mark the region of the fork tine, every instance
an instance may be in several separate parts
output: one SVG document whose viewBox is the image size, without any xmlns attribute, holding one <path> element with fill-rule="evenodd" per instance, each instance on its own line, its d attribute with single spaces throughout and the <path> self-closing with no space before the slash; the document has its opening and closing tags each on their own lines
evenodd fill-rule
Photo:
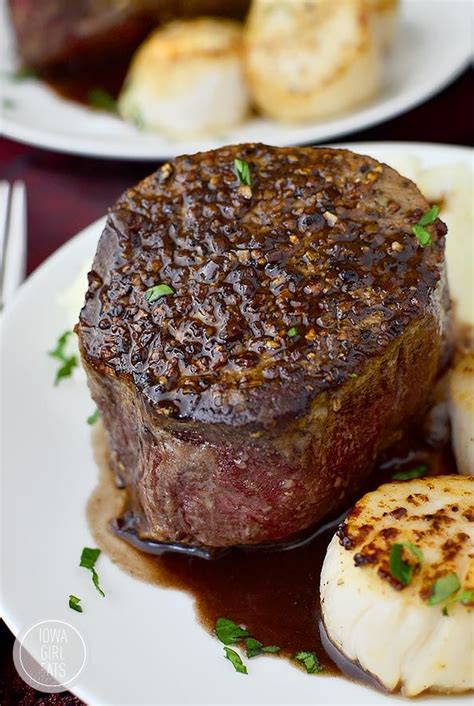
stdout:
<svg viewBox="0 0 474 706">
<path fill-rule="evenodd" d="M 2 290 L 2 301 L 3 307 L 7 304 L 16 290 L 24 279 L 26 270 L 26 236 L 27 232 L 26 221 L 26 190 L 23 182 L 15 182 L 11 191 L 9 219 L 8 217 L 4 260 Z"/>
<path fill-rule="evenodd" d="M 2 282 L 4 267 L 6 236 L 9 209 L 10 189 L 10 184 L 6 181 L 1 181 L 0 184 L 0 283 Z"/>
</svg>

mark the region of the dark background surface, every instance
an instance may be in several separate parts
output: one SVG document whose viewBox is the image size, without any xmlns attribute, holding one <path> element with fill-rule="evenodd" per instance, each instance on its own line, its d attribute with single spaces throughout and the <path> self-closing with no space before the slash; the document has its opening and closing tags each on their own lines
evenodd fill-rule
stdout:
<svg viewBox="0 0 474 706">
<path fill-rule="evenodd" d="M 152 162 L 136 162 L 104 160 L 58 154 L 0 138 L 0 179 L 11 181 L 21 179 L 26 183 L 28 196 L 28 274 L 61 245 L 90 223 L 103 215 L 120 193 L 154 170 L 157 165 Z M 474 134 L 474 84 L 472 71 L 465 71 L 453 84 L 425 104 L 398 117 L 367 130 L 345 136 L 339 142 L 370 141 L 409 141 L 472 145 Z M 11 655 L 14 638 L 4 623 L 0 621 L 0 704 L 44 705 L 82 703 L 70 694 L 47 695 L 36 692 L 25 684 L 16 673 Z"/>
</svg>

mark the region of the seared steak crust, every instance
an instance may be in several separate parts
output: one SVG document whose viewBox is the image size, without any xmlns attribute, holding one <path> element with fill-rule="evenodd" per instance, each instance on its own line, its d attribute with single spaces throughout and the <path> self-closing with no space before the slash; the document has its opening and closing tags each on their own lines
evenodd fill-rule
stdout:
<svg viewBox="0 0 474 706">
<path fill-rule="evenodd" d="M 81 336 L 90 365 L 127 377 L 161 413 L 181 419 L 230 424 L 272 424 L 286 414 L 301 413 L 319 392 L 348 380 L 364 361 L 381 352 L 432 305 L 432 294 L 441 275 L 445 227 L 438 221 L 432 229 L 433 245 L 423 249 L 410 230 L 429 206 L 412 183 L 374 160 L 341 150 L 303 148 L 287 149 L 248 145 L 179 158 L 124 194 L 109 216 L 93 269 L 86 307 L 81 315 Z M 233 168 L 236 156 L 249 162 L 252 179 L 252 198 L 246 198 Z M 159 283 L 169 284 L 176 293 L 149 304 L 145 297 L 147 289 Z"/>
<path fill-rule="evenodd" d="M 114 465 L 128 485 L 141 536 L 215 546 L 280 539 L 311 524 L 340 505 L 368 474 L 376 457 L 424 403 L 439 365 L 444 321 L 444 226 L 439 220 L 429 228 L 433 244 L 423 249 L 411 229 L 429 206 L 414 184 L 375 160 L 343 150 L 240 145 L 176 159 L 123 195 L 110 213 L 89 278 L 89 288 L 78 328 L 81 350 L 94 398 L 103 413 Z M 233 163 L 236 157 L 250 164 L 251 188 L 240 185 Z M 150 303 L 144 294 L 160 282 L 170 286 L 174 293 Z"/>
</svg>

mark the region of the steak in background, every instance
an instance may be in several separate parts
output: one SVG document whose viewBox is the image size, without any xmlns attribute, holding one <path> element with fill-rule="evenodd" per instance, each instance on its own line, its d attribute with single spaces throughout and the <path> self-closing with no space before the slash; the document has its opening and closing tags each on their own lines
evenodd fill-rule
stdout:
<svg viewBox="0 0 474 706">
<path fill-rule="evenodd" d="M 349 151 L 324 148 L 280 148 L 248 144 L 180 157 L 126 192 L 111 210 L 96 253 L 77 331 L 92 396 L 100 409 L 110 449 L 112 469 L 127 487 L 136 534 L 142 539 L 210 547 L 272 542 L 292 536 L 346 506 L 369 476 L 378 454 L 418 421 L 435 378 L 446 357 L 447 290 L 444 261 L 445 225 L 439 220 L 429 227 L 433 244 L 422 248 L 411 228 L 430 207 L 415 185 L 387 166 Z M 233 163 L 237 157 L 250 166 L 251 187 L 240 185 Z M 146 291 L 158 284 L 167 284 L 175 292 L 148 302 Z"/>
<path fill-rule="evenodd" d="M 111 0 L 75 0 L 69 3 L 62 0 L 10 0 L 10 12 L 16 35 L 18 51 L 23 62 L 29 66 L 41 69 L 72 62 L 92 62 L 115 53 L 130 51 L 133 46 L 138 46 L 150 28 L 150 22 L 148 18 L 136 12 L 131 3 L 122 3 Z"/>
<path fill-rule="evenodd" d="M 127 55 L 137 47 L 149 31 L 160 22 L 178 17 L 208 14 L 243 17 L 250 0 L 150 0 L 9 0 L 10 12 L 16 35 L 19 54 L 27 65 L 40 69 L 77 62 L 86 64 L 118 55 Z"/>
</svg>

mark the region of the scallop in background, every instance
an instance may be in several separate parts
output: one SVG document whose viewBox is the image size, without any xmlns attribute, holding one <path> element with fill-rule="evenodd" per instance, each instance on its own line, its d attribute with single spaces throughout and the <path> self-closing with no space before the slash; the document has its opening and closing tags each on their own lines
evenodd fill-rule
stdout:
<svg viewBox="0 0 474 706">
<path fill-rule="evenodd" d="M 347 111 L 374 96 L 380 85 L 382 65 L 379 47 L 368 8 L 364 3 L 351 0 L 311 0 L 304 2 L 289 0 L 253 0 L 245 31 L 247 77 L 253 101 L 262 113 L 277 120 L 301 122 L 315 120 Z"/>
<path fill-rule="evenodd" d="M 245 119 L 249 111 L 249 98 L 243 70 L 242 55 L 242 26 L 238 21 L 216 18 L 201 18 L 193 20 L 173 22 L 156 30 L 139 48 L 133 59 L 118 101 L 119 112 L 124 119 L 145 130 L 154 131 L 179 138 L 217 133 L 235 127 Z"/>
</svg>

